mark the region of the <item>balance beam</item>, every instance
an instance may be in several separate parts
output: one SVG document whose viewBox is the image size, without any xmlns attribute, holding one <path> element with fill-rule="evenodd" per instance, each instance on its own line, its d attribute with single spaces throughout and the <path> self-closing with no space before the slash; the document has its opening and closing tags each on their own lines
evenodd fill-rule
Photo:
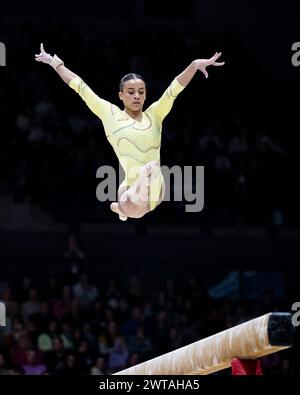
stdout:
<svg viewBox="0 0 300 395">
<path fill-rule="evenodd" d="M 129 368 L 115 373 L 117 375 L 207 375 L 227 368 L 231 366 L 231 362 L 234 358 L 247 359 L 256 359 L 274 353 L 292 346 L 294 331 L 290 313 L 269 313 L 260 317 L 251 320 L 236 326 L 163 355 Z"/>
</svg>

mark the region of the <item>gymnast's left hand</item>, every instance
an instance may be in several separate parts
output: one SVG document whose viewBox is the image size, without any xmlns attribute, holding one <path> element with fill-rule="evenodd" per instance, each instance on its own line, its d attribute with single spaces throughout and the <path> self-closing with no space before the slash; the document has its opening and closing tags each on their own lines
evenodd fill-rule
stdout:
<svg viewBox="0 0 300 395">
<path fill-rule="evenodd" d="M 222 66 L 226 63 L 224 62 L 217 62 L 216 60 L 220 57 L 222 53 L 221 52 L 217 52 L 209 59 L 198 59 L 193 61 L 193 65 L 204 74 L 207 79 L 208 77 L 208 72 L 206 71 L 206 67 L 209 66 Z"/>
</svg>

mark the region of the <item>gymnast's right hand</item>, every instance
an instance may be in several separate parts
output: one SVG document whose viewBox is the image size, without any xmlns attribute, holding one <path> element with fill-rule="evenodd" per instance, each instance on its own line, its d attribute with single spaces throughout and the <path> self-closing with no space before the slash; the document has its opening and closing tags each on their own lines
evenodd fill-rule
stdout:
<svg viewBox="0 0 300 395">
<path fill-rule="evenodd" d="M 44 48 L 43 43 L 41 43 L 40 48 L 40 54 L 36 54 L 35 56 L 35 60 L 39 62 L 44 62 L 42 63 L 50 64 L 51 60 L 52 60 L 52 56 L 49 54 L 45 52 Z"/>
</svg>

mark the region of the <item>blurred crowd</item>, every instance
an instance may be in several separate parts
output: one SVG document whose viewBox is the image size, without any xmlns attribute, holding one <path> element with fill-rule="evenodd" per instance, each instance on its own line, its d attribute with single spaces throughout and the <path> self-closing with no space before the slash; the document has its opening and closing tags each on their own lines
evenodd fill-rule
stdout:
<svg viewBox="0 0 300 395">
<path fill-rule="evenodd" d="M 5 302 L 7 311 L 6 326 L 0 330 L 0 374 L 49 375 L 102 375 L 116 372 L 216 333 L 270 311 L 286 310 L 285 301 L 275 299 L 269 291 L 261 301 L 247 300 L 213 299 L 201 285 L 197 276 L 191 275 L 179 284 L 171 278 L 164 278 L 162 286 L 154 285 L 150 288 L 146 284 L 146 280 L 133 274 L 119 283 L 115 280 L 94 284 L 86 273 L 71 277 L 51 277 L 42 284 L 34 283 L 30 277 L 23 277 L 19 283 L 0 281 L 0 299 Z M 261 359 L 264 375 L 289 375 L 294 373 L 293 362 L 288 350 Z"/>
<path fill-rule="evenodd" d="M 6 325 L 0 329 L 0 374 L 44 375 L 100 375 L 114 373 L 222 331 L 269 312 L 290 311 L 291 303 L 281 280 L 272 281 L 271 273 L 267 282 L 256 280 L 255 286 L 260 288 L 260 293 L 255 294 L 248 281 L 249 292 L 225 292 L 232 289 L 231 277 L 215 279 L 210 284 L 204 283 L 202 277 L 189 269 L 184 277 L 166 272 L 160 272 L 156 279 L 145 274 L 107 275 L 99 262 L 97 273 L 88 264 L 85 252 L 80 248 L 76 234 L 70 233 L 68 237 L 67 249 L 60 261 L 60 270 L 55 270 L 55 275 L 43 270 L 30 276 L 22 274 L 2 276 L 0 282 L 0 301 L 6 304 Z M 300 367 L 297 361 L 298 349 L 295 342 L 295 348 L 261 358 L 263 373 L 267 375 L 293 375 L 299 372 Z M 246 288 L 246 276 L 242 281 Z M 228 370 L 219 374 L 231 374 Z"/>
<path fill-rule="evenodd" d="M 3 193 L 12 193 L 16 202 L 27 202 L 38 206 L 55 216 L 67 219 L 76 217 L 80 220 L 110 220 L 114 218 L 107 205 L 97 201 L 95 194 L 97 184 L 96 171 L 100 165 L 111 165 L 118 169 L 118 163 L 110 146 L 106 140 L 100 120 L 94 116 L 76 94 L 62 82 L 52 69 L 46 65 L 34 62 L 34 54 L 39 52 L 40 41 L 44 41 L 46 51 L 58 54 L 70 69 L 81 76 L 98 95 L 119 105 L 118 84 L 122 76 L 129 72 L 138 72 L 146 78 L 148 92 L 147 99 L 149 104 L 160 96 L 174 77 L 194 58 L 211 53 L 213 48 L 221 47 L 234 66 L 213 72 L 208 85 L 199 74 L 179 97 L 163 126 L 162 143 L 162 164 L 170 166 L 177 165 L 205 165 L 205 193 L 206 221 L 229 225 L 244 225 L 283 226 L 295 217 L 288 212 L 293 208 L 293 195 L 285 192 L 287 180 L 284 175 L 290 164 L 287 142 L 272 120 L 265 120 L 258 109 L 252 111 L 253 102 L 251 96 L 247 99 L 241 94 L 246 87 L 239 86 L 241 77 L 233 60 L 246 55 L 236 39 L 225 32 L 220 36 L 206 37 L 191 29 L 171 29 L 173 39 L 170 43 L 168 34 L 160 29 L 141 29 L 138 36 L 129 28 L 123 36 L 119 30 L 106 30 L 94 22 L 78 24 L 69 22 L 64 29 L 61 22 L 33 23 L 24 21 L 18 25 L 23 32 L 22 41 L 18 40 L 18 30 L 7 35 L 8 44 L 12 49 L 11 62 L 6 71 L 7 77 L 1 86 L 0 97 L 3 130 L 1 135 L 0 158 L 0 185 Z M 174 202 L 160 209 L 160 215 L 175 219 L 174 214 L 183 212 L 182 204 Z M 229 81 L 236 78 L 236 84 L 227 100 L 215 100 L 217 92 L 228 89 Z"/>
</svg>

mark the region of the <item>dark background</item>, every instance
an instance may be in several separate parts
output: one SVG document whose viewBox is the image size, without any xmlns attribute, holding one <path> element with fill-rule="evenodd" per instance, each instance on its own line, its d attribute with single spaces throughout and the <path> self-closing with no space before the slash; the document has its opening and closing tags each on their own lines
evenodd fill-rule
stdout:
<svg viewBox="0 0 300 395">
<path fill-rule="evenodd" d="M 180 333 L 187 333 L 177 347 L 267 312 L 277 310 L 290 311 L 292 304 L 299 300 L 299 209 L 298 166 L 299 124 L 298 120 L 300 68 L 292 65 L 292 43 L 300 41 L 299 8 L 292 1 L 282 4 L 250 2 L 190 1 L 177 5 L 170 1 L 113 2 L 75 5 L 70 3 L 34 5 L 27 3 L 16 6 L 8 4 L 1 15 L 0 41 L 6 44 L 7 66 L 0 68 L 1 137 L 0 148 L 0 297 L 7 302 L 7 289 L 12 291 L 11 301 L 17 303 L 17 311 L 28 300 L 31 287 L 38 289 L 38 299 L 47 302 L 50 311 L 59 298 L 63 285 L 74 286 L 82 273 L 98 288 L 103 306 L 112 310 L 119 332 L 131 344 L 123 324 L 137 304 L 143 313 L 142 326 L 146 328 L 145 305 L 152 302 L 155 318 L 166 312 L 168 322 L 163 339 L 155 340 L 150 329 L 147 335 L 157 347 L 153 347 L 151 357 L 174 348 L 169 331 L 174 327 Z M 209 69 L 208 81 L 199 72 L 176 101 L 163 126 L 161 157 L 165 165 L 203 165 L 205 169 L 205 206 L 201 213 L 185 213 L 184 205 L 167 201 L 142 219 L 121 223 L 109 209 L 109 202 L 100 203 L 95 198 L 97 168 L 103 164 L 118 165 L 99 121 L 72 90 L 68 88 L 49 66 L 33 61 L 42 41 L 49 54 L 55 53 L 65 61 L 66 66 L 83 78 L 98 95 L 118 105 L 118 82 L 125 73 L 138 72 L 146 77 L 148 105 L 157 99 L 172 80 L 194 59 L 211 57 L 217 50 L 223 53 L 224 67 Z M 295 375 L 300 370 L 295 347 L 292 351 L 266 363 L 266 374 Z M 80 341 L 72 351 L 79 360 L 76 372 L 87 374 L 99 355 L 88 350 L 92 363 L 80 357 Z M 117 307 L 110 307 L 111 284 L 118 281 L 118 304 L 122 298 L 128 301 L 127 313 L 122 315 Z M 84 323 L 94 321 L 94 301 L 80 310 L 83 317 L 75 327 L 82 331 Z M 130 284 L 133 277 L 138 279 L 143 296 L 133 298 Z M 1 343 L 9 365 L 13 366 L 10 343 Z M 182 296 L 183 302 L 171 298 L 167 282 L 174 282 L 174 293 Z M 20 291 L 24 276 L 32 280 L 27 292 Z M 106 333 L 111 318 L 107 315 L 101 322 L 101 329 Z M 197 278 L 196 290 L 188 292 L 190 277 Z M 50 276 L 57 282 L 57 294 L 51 295 Z M 178 313 L 185 316 L 186 324 L 173 322 Z M 20 313 L 26 333 L 30 319 Z M 102 333 L 97 325 L 93 329 L 94 338 Z M 43 330 L 36 323 L 36 337 Z M 32 348 L 41 352 L 33 339 Z M 105 357 L 106 369 L 109 364 L 109 353 Z M 62 326 L 63 318 L 56 318 L 58 325 Z M 161 293 L 166 300 L 158 302 Z M 192 335 L 187 330 L 196 327 Z"/>
</svg>

